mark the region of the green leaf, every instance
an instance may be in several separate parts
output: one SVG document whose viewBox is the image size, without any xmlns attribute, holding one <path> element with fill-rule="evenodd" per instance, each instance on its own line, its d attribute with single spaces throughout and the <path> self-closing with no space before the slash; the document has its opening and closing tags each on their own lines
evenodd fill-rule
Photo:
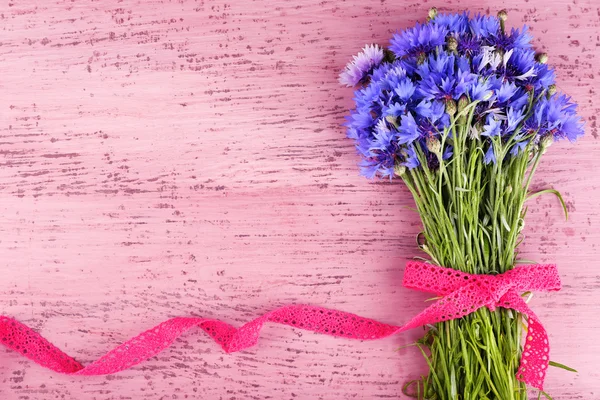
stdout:
<svg viewBox="0 0 600 400">
<path fill-rule="evenodd" d="M 420 387 L 422 381 L 420 380 L 411 380 L 404 385 L 402 389 L 403 394 L 407 396 L 412 398 L 421 399 Z M 408 390 L 412 387 L 416 388 L 411 392 Z"/>
<path fill-rule="evenodd" d="M 539 391 L 538 396 L 538 400 L 541 398 L 541 395 L 544 395 L 547 399 L 552 400 L 553 400 L 552 397 L 545 392 L 543 391 Z"/>
<path fill-rule="evenodd" d="M 563 364 L 552 361 L 549 361 L 549 365 L 555 367 L 563 369 L 568 371 L 577 373 L 578 371 L 574 369 Z"/>
<path fill-rule="evenodd" d="M 504 215 L 501 216 L 501 221 L 505 229 L 509 232 L 511 231 L 509 224 L 508 224 Z"/>
<path fill-rule="evenodd" d="M 558 198 L 563 208 L 566 220 L 568 220 L 568 210 L 565 202 L 560 192 L 554 189 L 546 189 L 530 194 L 526 199 L 526 201 L 536 197 L 540 195 L 548 193 L 553 194 Z"/>
</svg>

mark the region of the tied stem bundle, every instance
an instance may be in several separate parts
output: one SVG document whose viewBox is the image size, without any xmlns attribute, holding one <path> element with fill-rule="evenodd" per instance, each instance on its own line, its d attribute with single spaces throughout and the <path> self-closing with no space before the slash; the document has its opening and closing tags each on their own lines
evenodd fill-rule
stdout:
<svg viewBox="0 0 600 400">
<path fill-rule="evenodd" d="M 355 93 L 356 106 L 347 122 L 348 136 L 354 140 L 361 158 L 361 173 L 368 177 L 401 178 L 414 198 L 424 228 L 420 245 L 432 263 L 473 274 L 501 274 L 514 267 L 525 221 L 527 198 L 542 193 L 555 193 L 566 209 L 560 193 L 551 189 L 532 194 L 529 187 L 542 156 L 553 142 L 564 139 L 574 142 L 583 135 L 583 125 L 570 98 L 556 91 L 554 71 L 547 65 L 548 55 L 534 53 L 526 27 L 506 31 L 506 11 L 501 11 L 497 17 L 477 15 L 471 18 L 468 13 L 443 15 L 432 9 L 426 22 L 394 35 L 388 49 L 368 44 L 340 74 L 340 83 L 360 87 Z M 432 325 L 423 338 L 416 344 L 426 358 L 430 370 L 427 376 L 406 385 L 405 390 L 422 399 L 449 400 L 487 399 L 523 400 L 528 398 L 526 385 L 515 377 L 522 351 L 521 339 L 528 325 L 521 314 L 501 307 L 493 311 L 482 308 L 468 316 Z"/>
</svg>

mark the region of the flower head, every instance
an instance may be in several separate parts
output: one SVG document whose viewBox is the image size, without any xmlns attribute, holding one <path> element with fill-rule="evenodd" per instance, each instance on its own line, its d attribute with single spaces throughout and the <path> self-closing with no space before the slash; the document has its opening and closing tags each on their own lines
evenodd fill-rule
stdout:
<svg viewBox="0 0 600 400">
<path fill-rule="evenodd" d="M 447 31 L 457 34 L 463 34 L 467 32 L 469 28 L 469 20 L 467 11 L 460 14 L 438 14 L 435 19 L 434 23 L 447 29 Z"/>
<path fill-rule="evenodd" d="M 394 34 L 391 40 L 390 50 L 399 58 L 406 56 L 414 56 L 420 53 L 426 53 L 444 44 L 448 30 L 444 25 L 434 24 L 421 24 L 417 23 L 414 28 L 410 28 L 399 34 Z"/>
<path fill-rule="evenodd" d="M 492 137 L 500 135 L 501 131 L 501 125 L 502 125 L 501 121 L 497 120 L 492 114 L 488 114 L 487 120 L 487 124 L 484 127 L 484 131 L 480 135 L 484 136 Z"/>
<path fill-rule="evenodd" d="M 484 39 L 493 36 L 498 35 L 500 28 L 500 23 L 497 17 L 493 16 L 487 16 L 478 14 L 474 18 L 470 20 L 470 29 L 473 36 Z"/>
<path fill-rule="evenodd" d="M 348 63 L 345 69 L 340 75 L 339 80 L 341 84 L 351 87 L 356 85 L 363 80 L 372 69 L 380 64 L 384 57 L 383 49 L 376 45 L 366 45 L 364 49 L 357 55 L 353 59 L 350 63 Z"/>
</svg>

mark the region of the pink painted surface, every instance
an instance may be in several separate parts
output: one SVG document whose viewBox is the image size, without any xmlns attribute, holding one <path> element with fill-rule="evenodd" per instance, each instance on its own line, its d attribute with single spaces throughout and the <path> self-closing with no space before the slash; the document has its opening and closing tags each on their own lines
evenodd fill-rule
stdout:
<svg viewBox="0 0 600 400">
<path fill-rule="evenodd" d="M 516 265 L 514 269 L 495 275 L 473 275 L 419 261 L 408 261 L 404 271 L 403 287 L 428 292 L 439 298 L 403 326 L 391 325 L 343 311 L 303 304 L 296 304 L 279 307 L 237 328 L 220 320 L 197 317 L 175 317 L 162 322 L 121 343 L 116 347 L 85 366 L 58 348 L 33 329 L 13 318 L 0 315 L 0 344 L 54 372 L 82 376 L 112 375 L 131 368 L 156 356 L 193 328 L 200 328 L 227 353 L 240 352 L 256 346 L 265 323 L 269 322 L 282 324 L 308 331 L 347 339 L 368 340 L 378 340 L 420 327 L 430 326 L 449 319 L 461 318 L 482 307 L 486 307 L 492 311 L 499 307 L 517 311 L 527 317 L 527 351 L 523 352 L 516 378 L 541 391 L 549 364 L 549 344 L 547 332 L 520 294 L 526 291 L 558 291 L 562 287 L 556 265 Z"/>
<path fill-rule="evenodd" d="M 358 176 L 354 149 L 340 125 L 351 103 L 351 90 L 338 87 L 336 74 L 365 41 L 386 44 L 391 32 L 423 18 L 431 4 L 444 10 L 509 8 L 511 25 L 530 24 L 539 49 L 546 50 L 557 69 L 561 89 L 575 97 L 587 122 L 587 136 L 579 145 L 560 144 L 552 147 L 537 177 L 537 186 L 562 189 L 572 215 L 565 222 L 554 198 L 536 198 L 529 206 L 522 258 L 558 263 L 563 281 L 562 292 L 536 295 L 531 305 L 549 332 L 554 360 L 579 369 L 578 375 L 550 368 L 545 387 L 557 399 L 600 399 L 600 342 L 592 338 L 598 329 L 600 217 L 600 143 L 597 138 L 600 8 L 595 1 L 536 0 L 483 3 L 473 0 L 457 2 L 285 2 L 276 0 L 268 2 L 233 1 L 123 2 L 17 1 L 0 5 L 0 260 L 0 313 L 17 317 L 85 364 L 143 330 L 172 316 L 198 316 L 222 319 L 237 326 L 285 303 L 307 303 L 335 308 L 400 325 L 424 307 L 425 295 L 401 287 L 404 262 L 419 253 L 413 243 L 420 226 L 409 195 L 399 183 L 369 182 Z M 326 399 L 401 397 L 401 384 L 426 370 L 416 349 L 394 350 L 420 336 L 417 330 L 375 342 L 361 342 L 323 336 L 283 326 L 267 325 L 258 346 L 229 356 L 203 334 L 189 333 L 160 355 L 130 371 L 107 377 L 77 377 L 52 374 L 12 352 L 0 350 L 0 394 L 3 399 L 319 398 Z"/>
</svg>

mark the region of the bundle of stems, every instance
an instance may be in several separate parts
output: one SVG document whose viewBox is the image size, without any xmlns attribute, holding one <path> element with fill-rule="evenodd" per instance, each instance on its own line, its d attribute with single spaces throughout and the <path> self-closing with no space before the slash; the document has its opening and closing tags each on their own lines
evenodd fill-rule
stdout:
<svg viewBox="0 0 600 400">
<path fill-rule="evenodd" d="M 472 123 L 476 101 L 467 105 L 460 101 L 456 116 L 450 109 L 451 125 L 441 134 L 441 141 L 428 141 L 427 148 L 437 159 L 434 164 L 440 166 L 432 170 L 423 152 L 417 151 L 422 168 L 408 170 L 398 166 L 398 172 L 413 195 L 424 228 L 422 248 L 434 264 L 474 274 L 498 274 L 514 268 L 526 211 L 525 203 L 529 196 L 550 192 L 555 193 L 564 205 L 559 193 L 551 189 L 529 195 L 530 183 L 544 151 L 551 142 L 543 141 L 536 143 L 528 137 L 519 135 L 519 130 L 507 141 L 499 137 L 491 138 L 497 162 L 487 164 L 483 162 L 484 150 L 476 127 Z M 425 336 L 416 344 L 426 358 L 430 369 L 428 376 L 419 381 L 411 382 L 405 387 L 419 398 L 437 400 L 477 399 L 526 400 L 527 394 L 526 385 L 515 378 L 522 352 L 521 339 L 525 325 L 521 314 L 502 307 L 492 311 L 484 307 L 463 318 L 442 322 L 430 327 Z M 527 148 L 515 156 L 505 157 L 517 138 L 528 141 Z M 448 144 L 453 147 L 451 158 L 443 159 L 442 150 Z"/>
</svg>

